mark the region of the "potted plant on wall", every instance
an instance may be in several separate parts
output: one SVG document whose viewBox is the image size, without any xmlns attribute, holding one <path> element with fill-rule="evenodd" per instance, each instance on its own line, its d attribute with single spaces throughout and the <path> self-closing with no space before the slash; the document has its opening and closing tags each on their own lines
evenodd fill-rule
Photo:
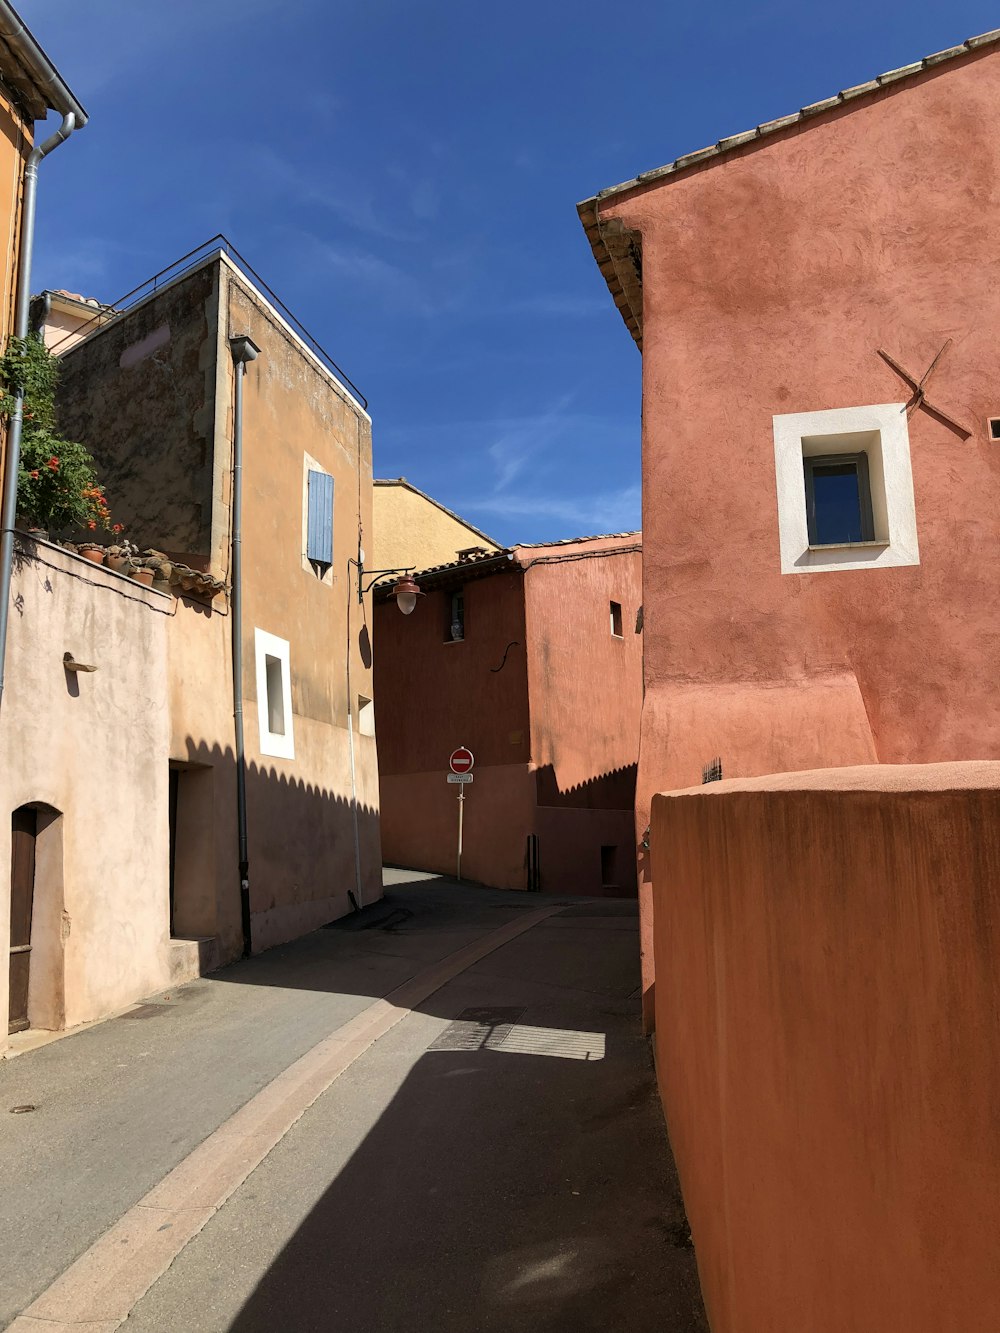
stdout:
<svg viewBox="0 0 1000 1333">
<path fill-rule="evenodd" d="M 18 522 L 39 535 L 72 530 L 121 532 L 123 525 L 113 524 L 104 491 L 98 481 L 94 459 L 82 444 L 64 439 L 58 432 L 55 409 L 55 390 L 59 372 L 58 359 L 51 354 L 36 334 L 24 339 L 13 339 L 0 361 L 0 413 L 8 420 L 17 387 L 23 387 L 23 427 L 17 489 Z M 79 547 L 80 553 L 100 564 L 104 559 L 103 548 L 90 541 Z"/>
</svg>

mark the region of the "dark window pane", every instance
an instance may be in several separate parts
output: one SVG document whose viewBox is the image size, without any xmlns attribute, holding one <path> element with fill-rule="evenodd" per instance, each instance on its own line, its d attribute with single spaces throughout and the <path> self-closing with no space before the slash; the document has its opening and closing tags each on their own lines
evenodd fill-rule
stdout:
<svg viewBox="0 0 1000 1333">
<path fill-rule="evenodd" d="M 813 544 L 831 544 L 863 541 L 862 507 L 857 463 L 814 465 L 812 469 L 813 491 L 813 520 L 810 538 Z"/>
</svg>

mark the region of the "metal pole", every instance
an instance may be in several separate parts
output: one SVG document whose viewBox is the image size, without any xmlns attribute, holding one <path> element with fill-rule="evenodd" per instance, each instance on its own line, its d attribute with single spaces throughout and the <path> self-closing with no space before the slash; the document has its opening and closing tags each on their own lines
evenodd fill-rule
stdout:
<svg viewBox="0 0 1000 1333">
<path fill-rule="evenodd" d="M 9 416 L 3 482 L 3 495 L 0 504 L 0 702 L 3 696 L 5 655 L 9 618 L 9 604 L 12 573 L 20 449 L 23 427 L 23 387 L 18 386 L 13 396 L 13 406 Z M 77 116 L 71 112 L 65 114 L 59 130 L 29 154 L 24 174 L 18 278 L 15 308 L 14 337 L 23 340 L 28 336 L 31 274 L 34 238 L 38 171 L 40 161 L 69 137 L 77 126 Z"/>
<path fill-rule="evenodd" d="M 464 794 L 464 784 L 461 784 L 458 799 L 458 833 L 457 856 L 457 872 L 456 876 L 457 882 L 461 883 L 461 869 L 463 842 L 463 822 L 465 795 Z"/>
<path fill-rule="evenodd" d="M 234 444 L 232 527 L 232 592 L 231 615 L 237 798 L 238 844 L 243 955 L 248 958 L 252 951 L 252 923 L 250 903 L 245 769 L 246 770 L 243 709 L 242 610 L 242 431 L 244 362 L 238 361 L 235 366 Z"/>
<path fill-rule="evenodd" d="M 247 335 L 230 337 L 235 376 L 232 509 L 231 610 L 232 658 L 236 768 L 239 865 L 243 956 L 248 958 L 252 951 L 252 925 L 250 895 L 246 794 L 246 768 L 243 712 L 242 558 L 243 432 L 243 385 L 247 361 L 256 359 L 259 350 Z"/>
</svg>

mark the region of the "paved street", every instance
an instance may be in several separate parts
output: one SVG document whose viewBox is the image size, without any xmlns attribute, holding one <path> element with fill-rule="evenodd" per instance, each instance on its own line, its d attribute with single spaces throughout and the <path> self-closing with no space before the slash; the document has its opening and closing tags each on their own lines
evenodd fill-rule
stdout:
<svg viewBox="0 0 1000 1333">
<path fill-rule="evenodd" d="M 633 902 L 556 899 L 460 887 L 444 880 L 388 872 L 387 898 L 381 907 L 152 1000 L 131 1013 L 0 1065 L 0 1326 L 38 1302 L 16 1328 L 68 1327 L 75 1318 L 102 1332 L 120 1326 L 143 1333 L 346 1330 L 350 1333 L 621 1330 L 631 1333 L 702 1333 L 706 1328 L 645 1042 L 639 1034 L 637 924 Z M 128 1251 L 119 1218 L 151 1214 L 148 1196 L 168 1175 L 190 1193 L 164 1225 L 162 1272 L 137 1299 L 92 1294 L 86 1272 L 107 1269 L 108 1244 Z M 259 1112 L 249 1135 L 260 1142 L 282 1113 L 286 1091 L 314 1098 L 229 1195 L 213 1202 L 213 1166 L 190 1192 L 200 1159 L 180 1165 L 211 1136 L 223 1155 L 243 1117 Z M 130 1281 L 151 1252 L 138 1246 L 128 1258 Z M 52 1285 L 81 1256 L 76 1286 Z M 176 1217 L 190 1218 L 190 1240 L 177 1240 Z M 28 1114 L 5 1114 L 23 1103 L 38 1107 Z M 393 991 L 392 1005 L 372 1005 Z"/>
</svg>

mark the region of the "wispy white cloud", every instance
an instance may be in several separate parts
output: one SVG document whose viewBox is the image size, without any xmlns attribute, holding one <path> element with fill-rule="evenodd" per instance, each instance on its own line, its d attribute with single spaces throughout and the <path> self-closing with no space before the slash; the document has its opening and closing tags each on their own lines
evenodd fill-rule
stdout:
<svg viewBox="0 0 1000 1333">
<path fill-rule="evenodd" d="M 641 486 L 633 485 L 569 498 L 557 492 L 542 493 L 496 494 L 479 498 L 470 497 L 459 510 L 474 519 L 479 513 L 509 520 L 543 520 L 560 525 L 559 530 L 566 536 L 637 530 L 641 521 Z"/>
</svg>

